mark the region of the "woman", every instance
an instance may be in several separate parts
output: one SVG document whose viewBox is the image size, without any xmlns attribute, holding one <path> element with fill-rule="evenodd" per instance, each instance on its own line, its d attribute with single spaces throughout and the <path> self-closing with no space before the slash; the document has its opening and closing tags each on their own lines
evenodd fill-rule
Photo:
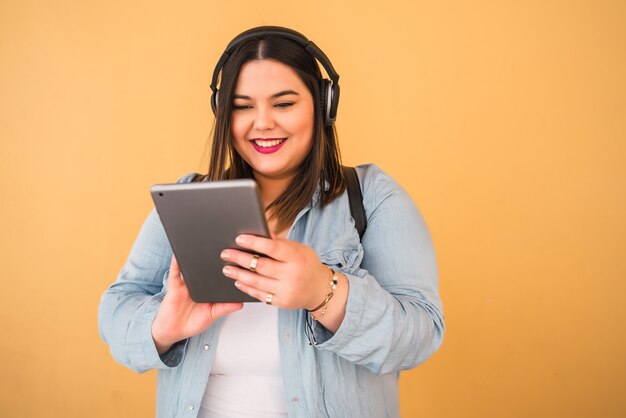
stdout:
<svg viewBox="0 0 626 418">
<path fill-rule="evenodd" d="M 165 417 L 191 416 L 210 417 L 399 417 L 397 382 L 400 370 L 413 368 L 431 356 L 441 344 L 444 328 L 433 247 L 426 227 L 412 200 L 392 179 L 372 164 L 358 167 L 368 227 L 361 240 L 352 219 L 333 124 L 338 102 L 338 76 L 321 50 L 298 33 L 284 28 L 262 27 L 245 32 L 232 41 L 216 68 L 212 87 L 215 93 L 212 103 L 216 117 L 208 180 L 250 177 L 257 181 L 273 239 L 240 235 L 238 244 L 264 257 L 230 249 L 223 250 L 222 258 L 237 265 L 223 270 L 237 288 L 264 303 L 231 303 L 199 304 L 192 302 L 156 212 L 150 213 L 117 280 L 104 294 L 99 309 L 100 332 L 118 361 L 137 372 L 158 368 L 157 415 Z M 323 80 L 315 58 L 323 64 L 333 81 Z M 180 182 L 194 181 L 196 175 L 187 175 Z M 220 70 L 221 82 L 218 93 L 215 87 Z"/>
</svg>

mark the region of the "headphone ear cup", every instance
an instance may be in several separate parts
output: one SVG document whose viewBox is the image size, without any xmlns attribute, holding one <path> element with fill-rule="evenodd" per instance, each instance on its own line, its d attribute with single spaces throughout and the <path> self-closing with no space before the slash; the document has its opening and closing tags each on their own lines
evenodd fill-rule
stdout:
<svg viewBox="0 0 626 418">
<path fill-rule="evenodd" d="M 328 106 L 330 98 L 329 96 L 331 83 L 328 79 L 322 79 L 320 83 L 320 103 L 321 113 L 323 117 L 324 125 L 329 127 L 328 120 L 329 114 L 329 110 Z"/>
<path fill-rule="evenodd" d="M 336 119 L 339 99 L 340 91 L 339 85 L 333 83 L 329 88 L 329 94 L 328 101 L 329 99 L 328 112 L 328 120 L 327 122 L 328 126 L 334 124 Z"/>
<path fill-rule="evenodd" d="M 212 93 L 210 101 L 213 113 L 214 113 L 215 116 L 217 113 L 217 103 L 219 91 L 217 89 Z"/>
</svg>

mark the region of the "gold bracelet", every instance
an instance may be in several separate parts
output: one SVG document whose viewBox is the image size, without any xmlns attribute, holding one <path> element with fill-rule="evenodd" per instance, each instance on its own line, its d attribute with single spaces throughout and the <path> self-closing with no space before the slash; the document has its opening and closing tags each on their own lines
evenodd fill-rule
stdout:
<svg viewBox="0 0 626 418">
<path fill-rule="evenodd" d="M 335 272 L 331 269 L 329 268 L 330 275 L 329 276 L 329 290 L 324 300 L 324 301 L 315 308 L 310 310 L 307 309 L 308 312 L 311 313 L 316 311 L 323 307 L 330 299 L 332 292 L 336 287 Z"/>
<path fill-rule="evenodd" d="M 338 279 L 335 271 L 329 268 L 330 273 L 329 280 L 328 290 L 325 298 L 320 305 L 315 308 L 311 310 L 306 311 L 310 313 L 312 318 L 317 321 L 322 318 L 325 314 L 328 306 L 328 303 L 332 298 L 334 294 L 334 290 L 336 290 Z M 313 313 L 321 309 L 321 313 L 317 316 L 313 315 Z"/>
</svg>

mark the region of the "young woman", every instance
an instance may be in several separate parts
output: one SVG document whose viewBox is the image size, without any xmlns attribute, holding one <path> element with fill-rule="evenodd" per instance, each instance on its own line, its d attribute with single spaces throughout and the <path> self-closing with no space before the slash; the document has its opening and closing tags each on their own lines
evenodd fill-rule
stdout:
<svg viewBox="0 0 626 418">
<path fill-rule="evenodd" d="M 361 240 L 352 217 L 333 124 L 339 96 L 338 77 L 325 55 L 302 35 L 286 28 L 262 27 L 248 30 L 233 40 L 220 60 L 213 77 L 215 124 L 209 171 L 204 180 L 254 178 L 260 188 L 272 239 L 241 235 L 236 242 L 262 257 L 226 248 L 220 256 L 236 265 L 223 270 L 234 286 L 264 303 L 194 303 L 191 299 L 156 212 L 150 213 L 118 278 L 103 295 L 99 311 L 100 332 L 117 361 L 138 372 L 158 368 L 157 415 L 164 417 L 398 417 L 398 372 L 415 367 L 435 352 L 441 343 L 444 329 L 434 252 L 428 231 L 415 205 L 399 185 L 374 165 L 357 166 L 368 226 Z M 320 61 L 334 81 L 323 79 L 316 60 Z M 195 175 L 186 175 L 179 182 L 198 181 Z M 221 76 L 219 91 L 215 88 L 219 72 Z"/>
</svg>

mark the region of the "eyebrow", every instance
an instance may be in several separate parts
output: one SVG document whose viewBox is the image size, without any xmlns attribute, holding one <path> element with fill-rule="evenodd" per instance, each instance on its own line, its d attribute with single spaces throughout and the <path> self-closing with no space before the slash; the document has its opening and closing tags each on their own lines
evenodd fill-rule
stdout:
<svg viewBox="0 0 626 418">
<path fill-rule="evenodd" d="M 272 99 L 287 95 L 298 95 L 300 94 L 293 90 L 285 90 L 274 94 L 270 97 Z M 235 94 L 232 99 L 240 99 L 251 100 L 251 97 L 245 95 Z"/>
</svg>

